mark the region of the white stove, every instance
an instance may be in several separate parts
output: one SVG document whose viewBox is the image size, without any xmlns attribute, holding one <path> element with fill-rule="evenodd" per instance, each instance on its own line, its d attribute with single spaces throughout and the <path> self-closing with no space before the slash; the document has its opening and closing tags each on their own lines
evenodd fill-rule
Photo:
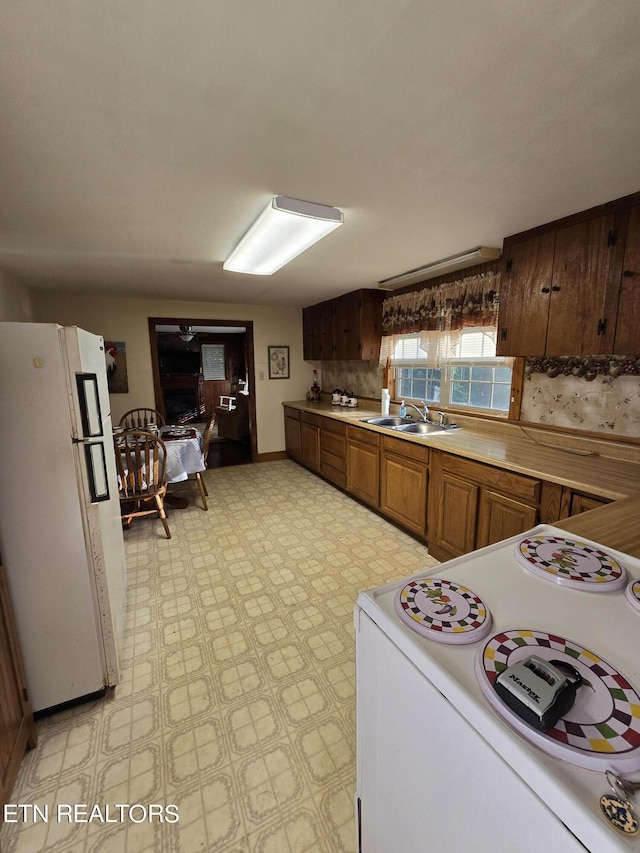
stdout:
<svg viewBox="0 0 640 853">
<path fill-rule="evenodd" d="M 640 780 L 640 613 L 628 595 L 629 586 L 640 579 L 640 561 L 581 537 L 578 542 L 563 530 L 542 524 L 528 532 L 396 582 L 358 595 L 356 610 L 359 829 L 362 853 L 389 853 L 446 849 L 452 851 L 534 851 L 545 850 L 640 851 L 640 835 L 629 837 L 613 829 L 600 813 L 600 796 L 611 792 L 605 774 L 608 769 Z M 492 687 L 496 673 L 532 652 L 548 660 L 568 659 L 580 670 L 584 681 L 573 707 L 551 732 L 537 732 L 505 706 Z M 446 631 L 457 634 L 452 643 L 441 639 Z M 466 631 L 471 641 L 459 640 Z M 586 545 L 588 556 L 577 552 Z"/>
</svg>

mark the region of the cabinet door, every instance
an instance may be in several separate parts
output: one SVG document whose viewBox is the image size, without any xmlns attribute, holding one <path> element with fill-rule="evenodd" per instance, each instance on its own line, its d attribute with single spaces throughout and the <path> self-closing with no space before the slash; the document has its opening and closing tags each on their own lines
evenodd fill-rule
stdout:
<svg viewBox="0 0 640 853">
<path fill-rule="evenodd" d="M 334 332 L 335 340 L 334 359 L 339 360 L 355 360 L 361 358 L 360 329 L 361 304 L 362 300 L 358 292 L 352 292 L 334 300 Z"/>
<path fill-rule="evenodd" d="M 556 230 L 550 309 L 546 348 L 546 355 L 592 355 L 601 352 L 604 346 L 603 335 L 609 322 L 615 318 L 605 318 L 605 303 L 609 265 L 613 243 L 610 236 L 614 230 L 614 214 L 611 213 Z"/>
<path fill-rule="evenodd" d="M 526 531 L 538 523 L 538 509 L 488 489 L 483 489 L 480 498 L 476 547 L 480 548 Z"/>
<path fill-rule="evenodd" d="M 550 231 L 521 240 L 505 247 L 505 265 L 501 277 L 500 305 L 499 309 L 497 354 L 504 356 L 544 355 L 551 290 L 555 233 Z"/>
<path fill-rule="evenodd" d="M 380 507 L 381 511 L 418 535 L 424 536 L 426 529 L 427 497 L 428 477 L 426 465 L 395 454 L 383 452 L 381 460 L 381 484 Z"/>
<path fill-rule="evenodd" d="M 285 415 L 285 444 L 286 450 L 289 456 L 297 461 L 301 461 L 301 444 L 300 421 L 296 419 Z"/>
<path fill-rule="evenodd" d="M 640 353 L 640 269 L 640 205 L 630 209 L 628 224 L 618 306 L 614 348 L 614 354 L 627 355 Z"/>
<path fill-rule="evenodd" d="M 4 806 L 10 799 L 21 761 L 27 746 L 32 747 L 36 746 L 36 731 L 30 705 L 28 701 L 24 675 L 4 569 L 0 564 L 0 805 Z"/>
<path fill-rule="evenodd" d="M 459 556 L 474 550 L 476 546 L 477 511 L 479 496 L 479 486 L 442 470 L 439 480 L 440 490 L 438 497 L 437 526 L 434 537 L 438 547 L 445 550 L 449 557 Z"/>
<path fill-rule="evenodd" d="M 347 490 L 363 501 L 377 508 L 379 504 L 379 447 L 368 444 L 347 440 Z"/>
<path fill-rule="evenodd" d="M 569 514 L 572 516 L 597 508 L 604 506 L 610 502 L 607 499 L 575 492 L 571 493 L 570 510 Z"/>
<path fill-rule="evenodd" d="M 308 423 L 301 421 L 300 428 L 301 456 L 303 464 L 315 471 L 320 472 L 320 428 L 316 424 Z"/>
<path fill-rule="evenodd" d="M 321 335 L 318 306 L 311 306 L 303 309 L 303 358 L 306 360 L 319 360 L 321 357 Z"/>
</svg>

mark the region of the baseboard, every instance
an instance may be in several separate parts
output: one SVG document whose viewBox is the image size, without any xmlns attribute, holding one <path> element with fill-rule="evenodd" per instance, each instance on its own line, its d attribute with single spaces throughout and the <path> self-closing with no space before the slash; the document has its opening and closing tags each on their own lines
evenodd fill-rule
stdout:
<svg viewBox="0 0 640 853">
<path fill-rule="evenodd" d="M 259 463 L 263 462 L 276 461 L 289 458 L 286 451 L 278 451 L 276 452 L 264 453 L 258 454 L 255 461 Z"/>
</svg>

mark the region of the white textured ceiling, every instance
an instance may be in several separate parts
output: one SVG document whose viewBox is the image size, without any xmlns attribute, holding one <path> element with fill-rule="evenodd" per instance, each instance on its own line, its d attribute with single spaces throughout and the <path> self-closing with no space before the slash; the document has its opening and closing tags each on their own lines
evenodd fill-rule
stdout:
<svg viewBox="0 0 640 853">
<path fill-rule="evenodd" d="M 640 2 L 634 0 L 239 0 L 2 0 L 0 7 L 0 264 L 35 288 L 225 302 L 308 305 L 478 245 L 500 246 L 505 236 L 640 189 Z M 345 225 L 271 277 L 248 276 L 222 271 L 222 262 L 267 201 L 275 193 L 336 206 L 344 211 Z"/>
</svg>

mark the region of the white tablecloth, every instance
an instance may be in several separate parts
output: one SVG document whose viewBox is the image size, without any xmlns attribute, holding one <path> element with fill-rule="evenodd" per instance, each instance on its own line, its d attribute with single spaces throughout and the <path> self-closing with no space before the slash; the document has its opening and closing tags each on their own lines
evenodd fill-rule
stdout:
<svg viewBox="0 0 640 853">
<path fill-rule="evenodd" d="M 197 437 L 188 439 L 173 439 L 165 442 L 167 456 L 166 469 L 166 478 L 168 483 L 175 483 L 187 480 L 189 474 L 205 471 L 205 465 L 202 450 L 202 434 L 196 425 Z M 123 461 L 126 466 L 126 459 L 123 454 Z"/>
<path fill-rule="evenodd" d="M 191 439 L 179 439 L 169 440 L 165 443 L 167 455 L 166 470 L 166 476 L 169 483 L 181 482 L 187 479 L 189 474 L 205 471 L 205 467 L 201 444 L 201 437 L 199 436 Z"/>
</svg>

